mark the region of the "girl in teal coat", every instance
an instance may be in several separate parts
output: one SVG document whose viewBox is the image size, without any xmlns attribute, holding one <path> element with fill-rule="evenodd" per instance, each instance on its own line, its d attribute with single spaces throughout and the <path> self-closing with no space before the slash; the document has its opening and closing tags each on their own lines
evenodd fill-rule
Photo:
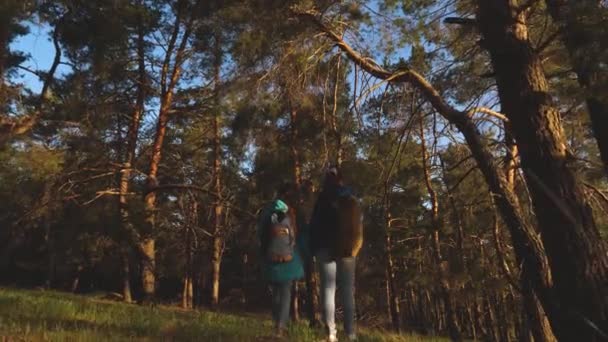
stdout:
<svg viewBox="0 0 608 342">
<path fill-rule="evenodd" d="M 262 256 L 262 270 L 264 278 L 270 283 L 272 290 L 272 316 L 277 335 L 282 336 L 285 330 L 288 319 L 291 299 L 291 291 L 294 281 L 301 279 L 304 275 L 303 260 L 308 254 L 306 248 L 308 243 L 307 238 L 307 233 L 308 229 L 301 219 L 296 218 L 296 241 L 291 260 L 287 262 L 279 263 L 271 262 Z M 268 222 L 268 218 L 274 213 L 281 212 L 287 214 L 289 207 L 286 203 L 290 203 L 289 199 L 294 198 L 293 186 L 289 184 L 285 184 L 280 190 L 276 199 L 263 208 L 258 218 L 257 227 L 257 232 L 261 243 L 263 256 L 265 247 L 264 234 L 267 227 L 263 222 Z"/>
</svg>

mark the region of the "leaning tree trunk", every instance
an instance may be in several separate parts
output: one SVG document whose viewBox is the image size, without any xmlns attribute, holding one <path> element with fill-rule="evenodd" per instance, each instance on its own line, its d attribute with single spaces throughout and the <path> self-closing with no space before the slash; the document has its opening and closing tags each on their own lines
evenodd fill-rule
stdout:
<svg viewBox="0 0 608 342">
<path fill-rule="evenodd" d="M 540 298 L 549 316 L 556 337 L 561 340 L 599 340 L 601 333 L 598 328 L 608 326 L 608 248 L 600 236 L 591 211 L 574 172 L 568 168 L 567 146 L 557 109 L 553 106 L 541 62 L 531 46 L 528 36 L 524 12 L 520 10 L 519 2 L 514 0 L 478 0 L 478 25 L 483 37 L 481 44 L 490 54 L 503 110 L 510 120 L 521 158 L 521 163 L 530 192 L 544 246 L 546 250 L 554 283 L 556 309 L 547 309 L 548 302 Z"/>
<path fill-rule="evenodd" d="M 520 290 L 522 297 L 522 302 L 524 309 L 524 315 L 527 321 L 527 325 L 536 342 L 552 342 L 556 340 L 542 305 L 531 282 L 521 278 L 518 287 L 516 281 L 513 276 L 507 263 L 505 253 L 501 246 L 498 227 L 498 221 L 495 215 L 494 222 L 494 228 L 493 235 L 498 259 L 499 267 L 503 272 L 509 283 Z M 510 125 L 505 122 L 505 144 L 507 148 L 507 152 L 505 158 L 505 171 L 508 189 L 514 194 L 515 189 L 515 182 L 517 169 L 517 165 L 516 161 L 518 152 L 518 148 L 513 139 Z"/>
<path fill-rule="evenodd" d="M 424 118 L 420 117 L 420 139 L 422 154 L 422 164 L 425 183 L 431 202 L 431 219 L 433 227 L 432 243 L 434 259 L 436 264 L 439 283 L 440 294 L 443 300 L 445 308 L 445 317 L 448 330 L 450 337 L 453 341 L 462 341 L 462 335 L 454 307 L 454 303 L 449 283 L 447 279 L 448 266 L 447 262 L 443 262 L 441 252 L 439 235 L 442 228 L 442 224 L 439 215 L 439 205 L 436 192 L 433 188 L 428 161 L 429 157 L 426 145 L 424 129 Z"/>
<path fill-rule="evenodd" d="M 608 32 L 605 28 L 608 24 L 608 8 L 602 6 L 598 0 L 546 0 L 547 7 L 552 18 L 559 28 L 562 40 L 569 54 L 571 64 L 577 75 L 578 81 L 585 93 L 587 105 L 591 121 L 593 133 L 596 139 L 606 174 L 608 175 L 608 126 L 608 98 L 606 94 L 608 82 L 608 71 L 605 66 L 607 55 L 604 44 L 608 38 Z"/>
</svg>

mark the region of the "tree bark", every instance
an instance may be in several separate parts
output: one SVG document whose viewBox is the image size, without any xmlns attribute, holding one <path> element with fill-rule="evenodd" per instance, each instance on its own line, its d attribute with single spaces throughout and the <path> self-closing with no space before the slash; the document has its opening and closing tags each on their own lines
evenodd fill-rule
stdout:
<svg viewBox="0 0 608 342">
<path fill-rule="evenodd" d="M 390 230 L 391 216 L 389 207 L 388 190 L 387 186 L 385 186 L 384 214 L 385 218 L 385 236 L 384 255 L 385 259 L 387 292 L 389 308 L 389 317 L 391 321 L 393 330 L 398 333 L 400 333 L 402 329 L 401 315 L 397 284 L 396 283 L 394 262 L 393 259 L 391 234 Z"/>
<path fill-rule="evenodd" d="M 119 183 L 119 206 L 121 231 L 127 234 L 128 239 L 127 246 L 121 247 L 123 255 L 121 261 L 123 264 L 123 298 L 125 302 L 131 302 L 132 298 L 131 293 L 129 260 L 128 253 L 128 248 L 133 244 L 137 250 L 138 248 L 139 237 L 131 221 L 128 208 L 128 197 L 131 173 L 135 156 L 140 123 L 143 114 L 146 95 L 146 80 L 145 59 L 143 19 L 140 16 L 138 24 L 137 49 L 138 72 L 137 85 L 137 94 L 136 101 L 127 133 L 127 144 L 125 157 Z M 140 255 L 145 257 L 145 253 L 139 253 Z"/>
<path fill-rule="evenodd" d="M 553 342 L 557 341 L 554 335 L 548 319 L 537 296 L 532 287 L 529 283 L 524 283 L 524 287 L 522 289 L 522 298 L 525 315 L 531 333 L 535 342 Z"/>
<path fill-rule="evenodd" d="M 507 281 L 521 292 L 522 298 L 522 302 L 524 309 L 523 313 L 527 321 L 527 326 L 535 341 L 538 342 L 552 342 L 556 340 L 544 310 L 531 283 L 522 277 L 520 278 L 519 285 L 515 278 L 507 262 L 505 252 L 501 246 L 498 220 L 495 213 L 494 219 L 493 236 L 499 267 Z M 510 128 L 505 126 L 505 137 L 507 149 L 507 154 L 505 157 L 505 173 L 507 177 L 507 185 L 512 193 L 515 189 L 515 181 L 517 146 L 514 142 L 510 134 Z"/>
<path fill-rule="evenodd" d="M 55 244 L 55 240 L 53 236 L 52 228 L 51 215 L 52 211 L 50 207 L 52 200 L 53 183 L 52 180 L 47 180 L 44 185 L 42 200 L 42 203 L 44 207 L 44 212 L 41 217 L 43 226 L 45 231 L 45 241 L 48 253 L 47 272 L 47 277 L 45 287 L 50 290 L 54 284 L 56 269 L 56 260 L 57 258 Z"/>
<path fill-rule="evenodd" d="M 4 79 L 5 73 L 5 68 L 9 45 L 8 42 L 9 36 L 9 32 L 11 25 L 11 20 L 7 20 L 0 24 L 0 94 L 4 97 L 3 93 L 5 81 Z M 0 104 L 4 104 L 1 101 Z"/>
<path fill-rule="evenodd" d="M 190 20 L 186 23 L 179 47 L 175 49 L 186 5 L 184 0 L 179 0 L 176 6 L 177 11 L 172 33 L 167 48 L 164 61 L 161 69 L 160 86 L 160 106 L 154 142 L 152 148 L 152 153 L 147 176 L 147 192 L 144 199 L 145 217 L 145 225 L 140 248 L 145 256 L 141 266 L 144 301 L 150 301 L 155 296 L 155 239 L 156 201 L 157 197 L 155 189 L 158 184 L 157 177 L 162 154 L 162 148 L 169 119 L 169 111 L 173 101 L 174 91 L 181 74 L 187 44 L 193 25 L 194 15 L 190 15 Z M 172 58 L 174 63 L 170 68 Z M 198 7 L 199 1 L 194 7 Z"/>
<path fill-rule="evenodd" d="M 222 219 L 223 215 L 222 182 L 221 161 L 222 161 L 220 97 L 220 70 L 222 62 L 221 40 L 218 33 L 215 37 L 214 83 L 215 111 L 213 123 L 213 137 L 214 159 L 213 166 L 214 190 L 217 195 L 214 202 L 214 220 L 212 252 L 211 260 L 212 272 L 212 277 L 211 296 L 210 300 L 211 306 L 215 308 L 219 303 L 220 277 L 223 243 L 222 228 L 223 224 Z"/>
<path fill-rule="evenodd" d="M 505 143 L 507 150 L 504 161 L 506 178 L 506 183 L 508 187 L 509 191 L 515 193 L 515 182 L 517 173 L 518 165 L 517 166 L 518 149 L 513 137 L 509 123 L 504 123 L 505 137 Z"/>
<path fill-rule="evenodd" d="M 122 285 L 123 301 L 127 303 L 132 303 L 132 295 L 130 279 L 130 265 L 129 252 L 127 248 L 121 246 L 120 250 L 122 267 L 122 277 L 123 283 Z"/>
<path fill-rule="evenodd" d="M 304 260 L 305 274 L 307 313 L 307 317 L 311 326 L 314 327 L 320 326 L 321 322 L 320 318 L 320 314 L 318 310 L 319 304 L 318 279 L 317 274 L 315 271 L 315 263 L 314 256 L 310 255 Z M 315 201 L 315 190 L 313 185 L 309 182 L 302 185 L 302 204 L 300 208 L 301 216 L 307 226 L 309 233 L 310 231 L 310 221 Z"/>
<path fill-rule="evenodd" d="M 332 132 L 335 138 L 336 142 L 336 165 L 340 168 L 342 164 L 343 160 L 343 148 L 342 135 L 338 126 L 337 112 L 337 108 L 339 92 L 340 71 L 341 59 L 341 54 L 337 56 L 336 71 L 336 76 L 334 86 L 333 94 L 334 100 L 332 112 L 331 122 Z"/>
<path fill-rule="evenodd" d="M 606 174 L 608 175 L 608 119 L 608 96 L 606 96 L 608 77 L 608 70 L 602 65 L 608 56 L 605 43 L 608 38 L 605 28 L 608 24 L 608 9 L 597 0 L 545 0 L 546 4 L 553 21 L 558 25 L 562 40 L 569 54 L 571 64 L 578 77 L 578 82 L 584 90 L 593 133 L 596 139 Z"/>
<path fill-rule="evenodd" d="M 290 103 L 290 146 L 292 162 L 293 176 L 294 186 L 297 191 L 297 198 L 295 199 L 297 204 L 300 204 L 301 200 L 300 191 L 302 183 L 302 177 L 301 164 L 298 145 L 300 143 L 298 135 L 298 128 L 297 124 L 298 116 L 298 112 L 293 103 Z"/>
<path fill-rule="evenodd" d="M 290 136 L 289 138 L 292 163 L 293 179 L 296 194 L 295 198 L 289 199 L 289 200 L 293 201 L 296 218 L 300 217 L 302 204 L 301 189 L 302 182 L 301 165 L 298 144 L 299 144 L 297 120 L 298 118 L 298 112 L 291 98 L 289 101 L 290 127 Z M 300 319 L 299 314 L 299 291 L 298 282 L 294 281 L 291 300 L 291 313 L 293 321 L 297 321 Z"/>
<path fill-rule="evenodd" d="M 568 159 L 566 141 L 557 109 L 553 106 L 540 60 L 533 50 L 528 36 L 524 13 L 516 0 L 494 0 L 490 1 L 478 1 L 477 22 L 483 38 L 481 44 L 489 52 L 496 77 L 498 90 L 503 111 L 509 118 L 521 157 L 521 163 L 530 192 L 544 246 L 546 250 L 555 286 L 556 295 L 554 305 L 560 308 L 547 310 L 549 303 L 541 298 L 550 319 L 557 338 L 561 340 L 599 340 L 604 333 L 598 328 L 608 326 L 608 263 L 608 248 L 600 236 L 591 211 L 575 174 L 567 165 Z"/>
<path fill-rule="evenodd" d="M 194 251 L 193 244 L 193 233 L 198 221 L 198 203 L 193 196 L 189 196 L 188 211 L 183 213 L 187 219 L 184 228 L 184 245 L 186 262 L 185 263 L 185 271 L 183 288 L 182 293 L 182 308 L 187 309 L 192 309 L 194 304 L 193 295 L 194 268 L 193 263 L 193 255 Z"/>
</svg>

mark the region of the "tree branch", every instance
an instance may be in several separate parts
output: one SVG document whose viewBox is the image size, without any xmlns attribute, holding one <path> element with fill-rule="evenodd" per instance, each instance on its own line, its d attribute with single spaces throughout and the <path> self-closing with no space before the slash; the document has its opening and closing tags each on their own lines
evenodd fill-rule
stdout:
<svg viewBox="0 0 608 342">
<path fill-rule="evenodd" d="M 59 31 L 58 24 L 56 26 L 53 32 L 53 42 L 55 49 L 55 54 L 53 62 L 48 72 L 44 74 L 39 71 L 32 70 L 26 67 L 19 66 L 20 69 L 25 70 L 34 74 L 43 80 L 43 85 L 38 102 L 35 107 L 35 112 L 17 119 L 12 119 L 6 116 L 0 117 L 0 146 L 7 142 L 12 136 L 24 134 L 31 130 L 38 122 L 42 114 L 42 107 L 47 98 L 47 93 L 54 79 L 54 75 L 60 63 L 61 55 L 61 48 L 59 44 Z M 59 19 L 58 23 L 63 19 Z"/>
<path fill-rule="evenodd" d="M 326 24 L 322 20 L 318 11 L 314 10 L 301 11 L 296 9 L 292 9 L 296 14 L 302 17 L 313 21 L 325 35 L 329 38 L 356 64 L 364 70 L 375 77 L 384 80 L 397 83 L 404 82 L 408 83 L 416 87 L 441 115 L 451 121 L 463 118 L 466 114 L 454 108 L 447 104 L 436 89 L 421 75 L 415 71 L 408 68 L 393 72 L 385 69 L 380 66 L 372 60 L 361 55 L 342 39 L 340 35 L 335 32 Z"/>
<path fill-rule="evenodd" d="M 466 26 L 476 25 L 477 23 L 476 19 L 474 18 L 451 17 L 450 17 L 448 17 L 444 19 L 444 23 L 447 24 L 454 24 Z"/>
<path fill-rule="evenodd" d="M 200 186 L 185 184 L 165 184 L 163 185 L 159 185 L 149 188 L 144 191 L 143 197 L 152 192 L 164 191 L 177 190 L 193 190 L 207 194 L 212 196 L 217 199 L 220 198 L 224 198 L 216 192 Z M 255 214 L 237 207 L 233 206 L 228 203 L 225 203 L 226 207 L 230 208 L 234 210 L 247 215 L 254 218 L 257 217 Z"/>
<path fill-rule="evenodd" d="M 503 114 L 490 109 L 485 107 L 475 107 L 467 111 L 467 116 L 472 118 L 473 114 L 477 112 L 486 114 L 490 116 L 495 117 L 503 121 L 508 122 L 509 122 L 508 118 Z"/>
</svg>

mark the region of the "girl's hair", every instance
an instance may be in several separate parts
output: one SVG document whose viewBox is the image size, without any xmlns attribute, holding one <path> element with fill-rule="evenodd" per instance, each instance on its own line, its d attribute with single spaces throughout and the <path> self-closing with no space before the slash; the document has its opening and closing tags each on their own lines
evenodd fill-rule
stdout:
<svg viewBox="0 0 608 342">
<path fill-rule="evenodd" d="M 293 201 L 296 200 L 297 194 L 297 190 L 295 186 L 296 185 L 290 182 L 286 181 L 282 183 L 278 186 L 277 193 L 277 197 L 278 197 L 284 201 L 289 205 L 293 204 Z"/>
<path fill-rule="evenodd" d="M 326 170 L 325 174 L 324 187 L 342 185 L 343 182 L 341 170 L 336 166 L 331 166 Z"/>
</svg>

